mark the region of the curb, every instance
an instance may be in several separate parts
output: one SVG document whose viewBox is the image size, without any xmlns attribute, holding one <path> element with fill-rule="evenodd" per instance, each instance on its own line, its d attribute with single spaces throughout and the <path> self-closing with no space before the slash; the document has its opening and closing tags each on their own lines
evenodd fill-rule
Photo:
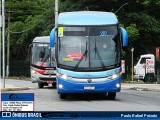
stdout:
<svg viewBox="0 0 160 120">
<path fill-rule="evenodd" d="M 149 91 L 160 92 L 160 90 L 159 89 L 149 88 L 141 88 L 136 87 L 132 88 L 129 88 L 133 90 L 144 91 Z"/>
<path fill-rule="evenodd" d="M 131 90 L 144 91 L 149 91 L 160 92 L 160 90 L 159 89 L 155 89 L 145 88 L 134 87 L 132 88 L 128 88 Z"/>
<path fill-rule="evenodd" d="M 1 88 L 1 92 L 10 91 L 14 91 L 23 90 L 27 90 L 31 88 L 25 87 L 23 88 Z"/>
</svg>

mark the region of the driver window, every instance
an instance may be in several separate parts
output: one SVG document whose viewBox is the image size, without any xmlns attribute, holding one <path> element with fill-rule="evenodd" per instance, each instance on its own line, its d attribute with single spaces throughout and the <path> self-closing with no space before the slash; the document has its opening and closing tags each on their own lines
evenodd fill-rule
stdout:
<svg viewBox="0 0 160 120">
<path fill-rule="evenodd" d="M 142 58 L 140 62 L 141 64 L 145 64 L 146 63 L 146 59 L 144 58 Z"/>
<path fill-rule="evenodd" d="M 142 58 L 140 62 L 141 64 L 145 64 L 146 63 L 146 59 L 152 59 L 148 57 L 144 58 Z"/>
</svg>

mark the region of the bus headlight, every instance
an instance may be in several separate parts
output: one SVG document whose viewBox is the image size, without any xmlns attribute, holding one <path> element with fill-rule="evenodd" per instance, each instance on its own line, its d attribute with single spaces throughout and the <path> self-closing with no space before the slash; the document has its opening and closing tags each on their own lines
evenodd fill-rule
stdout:
<svg viewBox="0 0 160 120">
<path fill-rule="evenodd" d="M 61 90 L 63 88 L 63 84 L 59 84 L 58 86 Z"/>
<path fill-rule="evenodd" d="M 116 85 L 117 88 L 120 88 L 121 86 L 118 82 Z"/>
<path fill-rule="evenodd" d="M 45 70 L 33 70 L 32 68 L 31 73 L 34 74 L 44 74 L 45 72 Z"/>
<path fill-rule="evenodd" d="M 33 74 L 38 74 L 38 72 L 32 69 L 31 72 Z"/>
<path fill-rule="evenodd" d="M 68 76 L 64 74 L 60 77 L 66 80 L 67 78 L 68 80 Z"/>
<path fill-rule="evenodd" d="M 68 78 L 69 77 L 65 74 L 61 74 L 57 72 L 57 74 L 56 72 L 57 76 L 63 79 L 67 80 Z"/>
<path fill-rule="evenodd" d="M 116 74 L 113 74 L 112 77 L 112 79 L 114 79 L 118 77 L 120 75 Z"/>
<path fill-rule="evenodd" d="M 111 79 L 115 79 L 123 74 L 122 73 L 121 71 L 120 73 L 114 74 L 106 78 Z"/>
</svg>

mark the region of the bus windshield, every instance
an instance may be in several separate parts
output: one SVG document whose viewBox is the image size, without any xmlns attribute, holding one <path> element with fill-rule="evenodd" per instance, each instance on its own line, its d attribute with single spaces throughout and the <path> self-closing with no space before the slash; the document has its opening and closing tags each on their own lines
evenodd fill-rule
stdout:
<svg viewBox="0 0 160 120">
<path fill-rule="evenodd" d="M 117 26 L 107 26 L 105 27 L 59 27 L 58 32 L 58 63 L 59 67 L 77 70 L 94 70 L 101 69 L 99 70 L 104 70 L 108 69 L 106 68 L 114 65 L 120 63 L 120 57 L 119 59 L 120 50 L 118 50 L 120 46 L 118 41 L 118 37 L 116 37 L 118 34 Z"/>
<path fill-rule="evenodd" d="M 32 57 L 31 64 L 35 66 L 42 67 L 50 67 L 50 54 L 49 43 L 33 43 L 32 53 Z"/>
</svg>

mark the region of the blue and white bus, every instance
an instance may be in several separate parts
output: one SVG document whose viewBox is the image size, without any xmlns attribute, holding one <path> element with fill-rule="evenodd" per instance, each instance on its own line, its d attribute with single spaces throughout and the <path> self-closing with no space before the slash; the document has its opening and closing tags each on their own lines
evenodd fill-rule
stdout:
<svg viewBox="0 0 160 120">
<path fill-rule="evenodd" d="M 121 68 L 121 48 L 128 45 L 128 35 L 124 28 L 119 27 L 119 23 L 114 13 L 109 12 L 87 11 L 78 11 L 76 12 L 65 12 L 59 14 L 57 24 L 57 28 L 53 28 L 50 34 L 50 46 L 55 48 L 56 69 L 57 71 L 56 75 L 57 85 L 57 90 L 59 94 L 61 99 L 66 99 L 68 94 L 73 93 L 106 93 L 110 99 L 115 99 L 116 95 L 116 92 L 120 92 L 121 88 L 122 73 Z"/>
</svg>

